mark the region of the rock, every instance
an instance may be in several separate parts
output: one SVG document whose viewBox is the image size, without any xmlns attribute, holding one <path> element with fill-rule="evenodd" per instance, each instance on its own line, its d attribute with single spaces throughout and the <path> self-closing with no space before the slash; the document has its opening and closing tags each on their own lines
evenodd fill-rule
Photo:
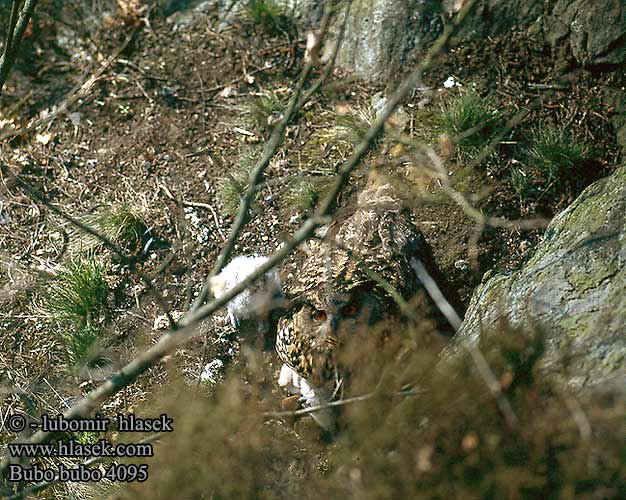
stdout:
<svg viewBox="0 0 626 500">
<path fill-rule="evenodd" d="M 619 64 L 626 61 L 626 5 L 623 0 L 558 0 L 551 14 L 546 20 L 544 29 L 546 40 L 554 46 L 565 43 L 569 45 L 576 60 L 584 65 Z"/>
<path fill-rule="evenodd" d="M 279 3 L 283 4 L 283 10 L 285 14 L 292 18 L 303 27 L 307 29 L 314 27 L 318 27 L 322 18 L 325 4 L 325 0 L 283 0 Z"/>
<path fill-rule="evenodd" d="M 487 331 L 501 318 L 506 318 L 512 327 L 519 327 L 527 330 L 537 328 L 545 332 L 547 353 L 544 368 L 553 373 L 560 372 L 562 356 L 569 356 L 570 365 L 564 380 L 576 387 L 588 386 L 623 377 L 626 355 L 626 167 L 622 167 L 616 173 L 589 186 L 568 208 L 553 219 L 533 257 L 517 271 L 507 275 L 498 275 L 487 280 L 475 292 L 454 345 L 458 347 L 460 342 L 477 343 L 481 329 Z"/>
<path fill-rule="evenodd" d="M 221 3 L 216 0 L 207 0 L 200 2 L 173 2 L 169 9 L 173 9 L 172 13 L 167 17 L 167 22 L 173 25 L 173 31 L 177 31 L 186 28 L 191 25 L 198 15 L 207 14 L 212 10 L 220 7 Z"/>
<path fill-rule="evenodd" d="M 527 30 L 539 23 L 545 14 L 544 0 L 526 0 L 522 2 L 518 0 L 479 0 L 466 20 L 462 32 L 468 36 L 479 37 L 491 36 L 503 34 L 513 28 L 520 30 Z M 453 8 L 459 0 L 444 0 L 444 7 L 448 15 L 453 15 L 457 9 Z"/>
<path fill-rule="evenodd" d="M 359 78 L 366 81 L 378 81 L 383 80 L 402 67 L 408 56 L 416 50 L 428 47 L 441 31 L 441 22 L 440 17 L 441 9 L 440 2 L 432 0 L 355 0 L 352 5 L 344 39 L 338 55 L 337 65 L 352 71 Z"/>
</svg>

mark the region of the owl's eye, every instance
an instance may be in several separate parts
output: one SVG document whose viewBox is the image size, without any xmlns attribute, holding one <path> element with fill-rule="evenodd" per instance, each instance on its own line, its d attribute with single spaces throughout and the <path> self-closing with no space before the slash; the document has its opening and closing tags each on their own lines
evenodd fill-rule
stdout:
<svg viewBox="0 0 626 500">
<path fill-rule="evenodd" d="M 312 318 L 316 321 L 322 321 L 326 320 L 327 316 L 325 311 L 321 310 L 315 310 L 312 314 Z"/>
<path fill-rule="evenodd" d="M 354 304 L 348 304 L 344 306 L 343 306 L 341 310 L 341 314 L 345 317 L 351 317 L 355 316 L 358 310 L 357 306 Z"/>
</svg>

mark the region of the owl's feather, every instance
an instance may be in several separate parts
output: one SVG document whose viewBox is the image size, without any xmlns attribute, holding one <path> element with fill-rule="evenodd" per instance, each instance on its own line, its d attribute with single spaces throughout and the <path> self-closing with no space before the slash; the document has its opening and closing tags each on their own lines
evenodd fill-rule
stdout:
<svg viewBox="0 0 626 500">
<path fill-rule="evenodd" d="M 270 270 L 257 284 L 250 288 L 245 290 L 227 304 L 228 318 L 233 326 L 237 327 L 242 319 L 265 319 L 273 304 L 282 293 L 282 286 L 277 270 Z M 238 285 L 267 261 L 268 257 L 255 255 L 242 255 L 234 258 L 229 264 L 224 267 L 220 273 L 210 279 L 209 284 L 210 292 L 214 297 L 219 298 Z"/>
<path fill-rule="evenodd" d="M 319 387 L 334 377 L 336 372 L 335 351 L 344 330 L 356 329 L 379 320 L 383 310 L 390 310 L 395 304 L 382 288 L 372 282 L 364 267 L 377 273 L 408 299 L 417 291 L 419 283 L 410 264 L 412 257 L 427 258 L 428 252 L 425 240 L 404 211 L 402 201 L 390 184 L 377 184 L 367 188 L 359 195 L 356 210 L 328 227 L 323 240 L 310 240 L 308 254 L 301 264 L 294 279 L 285 282 L 285 294 L 297 305 L 288 316 L 279 320 L 276 349 L 282 361 L 315 386 Z M 347 317 L 346 308 L 356 313 Z"/>
</svg>

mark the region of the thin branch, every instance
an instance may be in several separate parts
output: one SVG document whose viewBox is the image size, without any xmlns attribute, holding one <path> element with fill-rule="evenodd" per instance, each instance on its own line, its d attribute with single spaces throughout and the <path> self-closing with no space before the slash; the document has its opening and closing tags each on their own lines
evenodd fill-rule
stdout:
<svg viewBox="0 0 626 500">
<path fill-rule="evenodd" d="M 499 383 L 482 353 L 477 347 L 463 343 L 464 348 L 468 351 L 478 372 L 494 397 L 501 412 L 510 428 L 516 429 L 519 425 L 519 421 L 508 400 L 503 393 Z M 411 264 L 422 284 L 439 309 L 457 333 L 460 328 L 462 323 L 461 319 L 454 309 L 446 299 L 438 286 L 418 259 L 413 259 Z"/>
<path fill-rule="evenodd" d="M 252 170 L 250 174 L 248 185 L 241 198 L 235 221 L 225 245 L 217 259 L 211 272 L 208 276 L 190 311 L 194 311 L 204 303 L 208 296 L 211 278 L 223 268 L 232 253 L 237 240 L 248 219 L 248 212 L 264 173 L 271 159 L 276 153 L 283 140 L 287 126 L 298 111 L 311 96 L 313 92 L 308 92 L 300 99 L 304 87 L 314 67 L 313 63 L 308 63 L 303 70 L 283 117 L 274 128 L 272 133 L 264 148 L 263 155 Z M 321 25 L 322 37 L 328 30 L 333 9 L 332 2 L 328 2 Z M 348 0 L 342 31 L 342 33 L 345 28 L 352 0 Z M 327 71 L 320 80 L 325 79 L 331 72 Z M 335 47 L 337 51 L 341 39 L 339 39 Z M 312 87 L 318 89 L 321 82 Z M 334 64 L 334 58 L 328 65 Z"/>
<path fill-rule="evenodd" d="M 2 55 L 0 58 L 0 95 L 8 77 L 10 71 L 15 61 L 16 55 L 23 36 L 37 4 L 39 0 L 26 0 L 20 12 L 19 19 L 15 22 L 15 17 L 19 2 L 19 0 L 13 0 L 10 22 L 7 33 L 6 42 Z"/>
<path fill-rule="evenodd" d="M 21 0 L 13 0 L 11 7 L 9 22 L 5 38 L 4 52 L 10 51 L 13 45 L 14 41 L 14 36 L 15 28 L 18 18 L 20 7 Z"/>
<path fill-rule="evenodd" d="M 354 397 L 346 398 L 316 406 L 290 411 L 268 412 L 263 412 L 261 416 L 268 418 L 273 418 L 289 416 L 297 416 L 310 414 L 321 410 L 343 406 L 350 404 L 366 401 L 375 397 L 405 397 L 416 396 L 424 393 L 426 391 L 413 389 L 411 390 L 407 390 L 389 393 L 377 391 Z"/>
</svg>

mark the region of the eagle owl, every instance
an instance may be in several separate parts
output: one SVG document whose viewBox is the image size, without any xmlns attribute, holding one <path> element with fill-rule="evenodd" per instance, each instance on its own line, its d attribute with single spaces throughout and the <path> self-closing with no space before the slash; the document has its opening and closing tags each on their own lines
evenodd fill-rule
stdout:
<svg viewBox="0 0 626 500">
<path fill-rule="evenodd" d="M 423 236 L 411 222 L 395 189 L 389 184 L 378 183 L 365 188 L 359 195 L 355 210 L 326 228 L 323 237 L 308 242 L 307 255 L 297 268 L 294 279 L 284 281 L 284 292 L 293 304 L 288 315 L 279 319 L 276 343 L 277 353 L 286 366 L 281 372 L 280 385 L 293 388 L 295 384 L 284 382 L 290 378 L 284 376 L 285 370 L 292 371 L 294 380 L 304 379 L 306 386 L 317 390 L 317 402 L 332 397 L 333 385 L 339 379 L 336 358 L 342 340 L 351 333 L 373 324 L 395 307 L 395 303 L 371 275 L 373 270 L 407 299 L 417 291 L 419 283 L 409 262 L 414 257 L 428 260 L 429 253 Z"/>
</svg>

